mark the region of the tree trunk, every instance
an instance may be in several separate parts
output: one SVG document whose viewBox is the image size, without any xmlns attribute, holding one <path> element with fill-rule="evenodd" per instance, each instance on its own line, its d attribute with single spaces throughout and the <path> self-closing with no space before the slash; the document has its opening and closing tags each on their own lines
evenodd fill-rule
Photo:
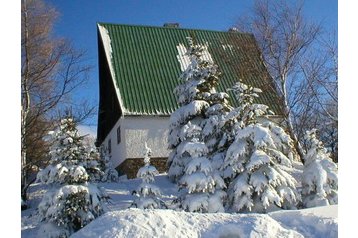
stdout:
<svg viewBox="0 0 358 238">
<path fill-rule="evenodd" d="M 84 57 L 84 52 L 75 50 L 65 39 L 54 37 L 52 35 L 54 22 L 59 14 L 56 10 L 42 0 L 22 0 L 21 3 L 21 193 L 23 198 L 26 199 L 26 191 L 30 181 L 29 180 L 31 168 L 35 161 L 46 161 L 47 146 L 43 138 L 47 133 L 50 125 L 56 120 L 58 116 L 54 116 L 57 110 L 61 113 L 64 108 L 75 105 L 76 109 L 83 113 L 84 117 L 91 116 L 92 108 L 82 106 L 85 104 L 79 104 L 72 101 L 70 95 L 88 80 L 88 72 L 91 67 L 85 64 Z"/>
<path fill-rule="evenodd" d="M 300 158 L 299 158 L 302 163 L 304 164 L 304 155 L 303 150 L 300 144 L 296 134 L 293 129 L 293 127 L 290 117 L 286 118 L 286 122 L 288 131 L 290 136 L 294 143 L 294 147 Z"/>
<path fill-rule="evenodd" d="M 24 6 L 23 17 L 24 21 L 24 36 L 25 66 L 24 73 L 21 84 L 22 90 L 22 94 L 21 117 L 21 195 L 26 201 L 27 174 L 26 169 L 27 171 L 26 164 L 27 160 L 26 155 L 27 157 L 26 138 L 26 131 L 28 115 L 30 108 L 30 96 L 28 88 L 29 72 L 29 65 L 30 65 L 29 61 L 28 40 L 29 36 L 28 31 L 28 18 L 27 11 L 26 0 L 23 1 Z"/>
<path fill-rule="evenodd" d="M 285 114 L 285 121 L 287 126 L 288 132 L 290 136 L 293 141 L 294 145 L 294 147 L 299 156 L 300 161 L 304 164 L 304 155 L 303 150 L 300 144 L 296 134 L 294 131 L 293 126 L 290 115 L 290 109 L 289 109 L 287 93 L 286 86 L 286 75 L 282 74 L 281 77 L 281 88 L 283 95 L 283 99 Z"/>
</svg>

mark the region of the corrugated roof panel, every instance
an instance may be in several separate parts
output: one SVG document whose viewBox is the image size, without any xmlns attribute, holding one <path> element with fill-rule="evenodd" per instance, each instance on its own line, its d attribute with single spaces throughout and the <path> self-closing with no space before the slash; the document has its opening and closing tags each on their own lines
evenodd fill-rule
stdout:
<svg viewBox="0 0 358 238">
<path fill-rule="evenodd" d="M 232 86 L 240 79 L 253 86 L 262 88 L 264 92 L 257 101 L 269 105 L 271 109 L 277 113 L 281 112 L 278 96 L 272 89 L 264 90 L 271 84 L 269 75 L 261 59 L 255 40 L 251 34 L 189 29 L 142 26 L 123 25 L 99 23 L 107 29 L 111 40 L 112 52 L 112 62 L 116 77 L 115 81 L 119 89 L 123 104 L 124 114 L 145 115 L 170 115 L 178 106 L 173 91 L 175 87 L 179 82 L 178 78 L 181 72 L 180 64 L 177 58 L 179 44 L 188 45 L 186 38 L 193 34 L 200 44 L 208 44 L 208 50 L 214 61 L 222 72 L 222 79 L 219 84 L 218 91 L 225 91 Z M 231 100 L 234 106 L 238 106 L 236 101 L 232 96 Z"/>
</svg>

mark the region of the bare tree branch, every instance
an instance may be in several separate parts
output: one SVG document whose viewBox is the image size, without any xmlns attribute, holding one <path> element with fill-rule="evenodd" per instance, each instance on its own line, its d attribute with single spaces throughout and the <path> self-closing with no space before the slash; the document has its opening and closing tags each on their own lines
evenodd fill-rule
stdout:
<svg viewBox="0 0 358 238">
<path fill-rule="evenodd" d="M 74 92 L 82 87 L 88 80 L 88 73 L 91 68 L 85 61 L 85 52 L 76 50 L 72 47 L 70 43 L 64 39 L 52 36 L 52 33 L 54 24 L 59 14 L 54 8 L 46 4 L 41 0 L 22 0 L 21 11 L 22 22 L 21 33 L 21 103 L 21 140 L 22 144 L 21 149 L 21 156 L 22 192 L 26 193 L 28 173 L 31 169 L 33 165 L 39 165 L 46 162 L 46 151 L 47 145 L 43 138 L 58 119 L 58 111 L 64 110 L 71 105 L 78 110 L 82 120 L 93 115 L 94 107 L 89 105 L 88 100 L 74 103 L 71 98 Z"/>
<path fill-rule="evenodd" d="M 262 51 L 268 69 L 275 83 L 276 89 L 283 103 L 285 112 L 284 118 L 290 135 L 295 141 L 295 147 L 302 160 L 303 154 L 303 150 L 300 145 L 297 137 L 292 119 L 295 109 L 306 96 L 308 88 L 304 84 L 299 78 L 299 62 L 310 49 L 321 33 L 321 26 L 308 22 L 303 16 L 303 1 L 289 5 L 287 1 L 280 0 L 276 1 L 264 0 L 256 0 L 251 15 L 242 17 L 238 20 L 237 27 L 243 31 L 248 31 L 254 34 Z"/>
</svg>

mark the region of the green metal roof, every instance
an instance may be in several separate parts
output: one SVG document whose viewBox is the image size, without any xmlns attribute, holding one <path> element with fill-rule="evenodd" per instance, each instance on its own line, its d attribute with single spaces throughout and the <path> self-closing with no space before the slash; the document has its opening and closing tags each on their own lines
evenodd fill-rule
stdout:
<svg viewBox="0 0 358 238">
<path fill-rule="evenodd" d="M 246 83 L 264 90 L 257 102 L 266 104 L 277 114 L 282 113 L 277 94 L 273 89 L 271 79 L 263 62 L 255 40 L 252 34 L 233 32 L 226 32 L 177 28 L 127 25 L 99 23 L 97 27 L 106 29 L 106 33 L 99 31 L 100 37 L 104 43 L 104 37 L 110 37 L 110 48 L 104 47 L 110 62 L 110 67 L 113 71 L 112 76 L 116 85 L 121 109 L 125 115 L 169 115 L 178 107 L 173 90 L 179 82 L 178 78 L 181 73 L 180 64 L 177 57 L 178 53 L 177 46 L 182 45 L 188 46 L 186 36 L 194 35 L 199 44 L 208 44 L 208 50 L 214 61 L 222 72 L 222 79 L 219 84 L 218 91 L 224 91 L 232 86 L 240 79 Z M 238 106 L 236 101 L 231 94 L 231 101 L 234 106 Z"/>
</svg>

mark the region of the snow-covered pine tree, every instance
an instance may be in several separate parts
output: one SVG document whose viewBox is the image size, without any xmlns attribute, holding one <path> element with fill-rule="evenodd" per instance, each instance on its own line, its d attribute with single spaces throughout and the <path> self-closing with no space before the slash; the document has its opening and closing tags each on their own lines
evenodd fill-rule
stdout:
<svg viewBox="0 0 358 238">
<path fill-rule="evenodd" d="M 38 174 L 38 181 L 52 186 L 44 196 L 38 207 L 39 217 L 44 224 L 39 232 L 39 237 L 68 237 L 74 232 L 78 230 L 103 213 L 105 209 L 103 203 L 107 198 L 105 192 L 96 186 L 88 183 L 89 176 L 86 170 L 83 166 L 89 160 L 91 155 L 82 143 L 82 138 L 78 133 L 75 121 L 71 118 L 64 118 L 61 122 L 57 129 L 50 133 L 53 143 L 50 149 L 50 164 Z"/>
<path fill-rule="evenodd" d="M 337 177 L 338 168 L 336 164 L 331 160 L 330 155 L 327 151 L 323 144 L 317 137 L 316 133 L 316 129 L 306 132 L 306 139 L 309 145 L 309 149 L 306 154 L 304 158 L 304 170 L 302 176 L 302 189 L 303 205 L 306 207 L 311 207 L 328 205 L 337 204 L 338 202 L 338 175 Z"/>
<path fill-rule="evenodd" d="M 185 143 L 181 143 L 178 149 L 178 153 L 182 154 L 190 159 L 184 169 L 184 175 L 179 181 L 179 188 L 182 189 L 183 193 L 179 198 L 180 203 L 180 207 L 189 212 L 224 212 L 224 208 L 222 203 L 226 194 L 222 190 L 225 186 L 223 179 L 218 174 L 213 172 L 212 166 L 210 161 L 207 157 L 208 149 L 204 142 L 199 141 L 202 129 L 199 126 L 189 123 L 183 127 L 180 134 L 181 137 L 185 137 L 187 140 Z"/>
<path fill-rule="evenodd" d="M 226 117 L 227 123 L 231 124 L 235 135 L 234 140 L 228 149 L 222 168 L 225 181 L 229 184 L 227 192 L 228 194 L 228 207 L 234 211 L 238 212 L 243 211 L 265 212 L 282 208 L 294 208 L 299 199 L 299 196 L 296 191 L 296 180 L 284 170 L 291 166 L 292 148 L 292 141 L 282 128 L 267 119 L 263 119 L 271 113 L 266 105 L 254 103 L 254 100 L 262 90 L 251 87 L 239 82 L 232 89 L 240 103 L 240 107 L 235 109 Z"/>
<path fill-rule="evenodd" d="M 161 194 L 159 188 L 151 183 L 155 182 L 154 181 L 154 176 L 159 174 L 155 167 L 150 165 L 151 150 L 145 142 L 144 157 L 144 166 L 139 169 L 137 173 L 137 178 L 141 178 L 142 182 L 139 186 L 136 192 L 137 197 L 133 202 L 132 207 L 136 207 L 142 209 L 153 209 L 162 208 L 166 207 L 164 202 L 159 198 Z"/>
<path fill-rule="evenodd" d="M 208 144 L 208 148 L 210 155 L 214 152 L 218 151 L 217 147 L 222 136 L 219 125 L 224 113 L 230 110 L 227 93 L 217 93 L 215 89 L 220 77 L 220 73 L 216 64 L 204 57 L 208 52 L 206 46 L 196 43 L 193 38 L 188 37 L 189 47 L 186 53 L 190 62 L 185 71 L 181 74 L 180 79 L 182 83 L 175 88 L 174 92 L 177 97 L 177 100 L 180 107 L 171 115 L 170 122 L 168 143 L 169 141 L 169 147 L 172 151 L 169 156 L 168 163 L 169 170 L 168 175 L 173 181 L 178 181 L 183 174 L 187 162 L 187 158 L 181 154 L 177 150 L 181 143 L 186 143 L 188 138 L 180 137 L 181 130 L 189 121 L 194 124 L 204 129 L 203 133 L 204 141 Z"/>
</svg>

